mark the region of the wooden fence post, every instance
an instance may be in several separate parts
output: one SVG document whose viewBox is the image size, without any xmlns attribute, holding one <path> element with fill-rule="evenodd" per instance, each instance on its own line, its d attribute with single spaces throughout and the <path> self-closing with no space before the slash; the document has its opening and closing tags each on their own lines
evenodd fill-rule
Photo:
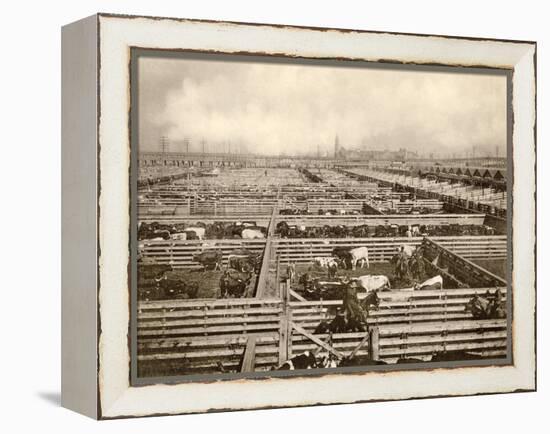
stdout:
<svg viewBox="0 0 550 434">
<path fill-rule="evenodd" d="M 256 336 L 251 336 L 247 338 L 247 343 L 245 349 L 241 368 L 241 372 L 253 372 L 255 368 L 255 364 L 256 342 Z"/>
<path fill-rule="evenodd" d="M 379 360 L 379 355 L 380 357 L 379 350 L 380 352 L 379 343 L 379 328 L 377 327 L 371 327 L 369 331 L 369 349 L 368 353 L 371 360 Z"/>
<path fill-rule="evenodd" d="M 288 304 L 289 296 L 289 291 L 290 283 L 287 279 L 284 284 L 280 284 L 281 290 L 281 302 L 282 310 L 280 318 L 279 339 L 279 354 L 278 367 L 288 359 L 290 345 L 289 341 L 291 333 L 290 322 L 290 312 Z"/>
</svg>

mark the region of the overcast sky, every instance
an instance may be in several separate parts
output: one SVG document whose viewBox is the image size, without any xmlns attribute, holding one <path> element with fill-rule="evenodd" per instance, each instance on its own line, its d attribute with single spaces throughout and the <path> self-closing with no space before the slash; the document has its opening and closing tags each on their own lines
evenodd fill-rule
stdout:
<svg viewBox="0 0 550 434">
<path fill-rule="evenodd" d="M 139 57 L 139 146 L 142 151 L 158 150 L 161 135 L 169 138 L 171 151 L 184 151 L 183 138 L 189 138 L 192 152 L 202 149 L 201 140 L 205 141 L 207 151 L 247 149 L 253 153 L 271 154 L 316 153 L 318 145 L 321 153 L 333 152 L 335 135 L 339 136 L 341 146 L 351 148 L 396 150 L 403 147 L 426 155 L 430 152 L 463 155 L 475 146 L 477 155 L 494 154 L 497 145 L 501 156 L 505 155 L 506 133 L 506 80 L 505 76 L 456 73 L 429 72 L 415 70 L 322 66 L 280 63 L 234 62 L 177 58 Z"/>
</svg>

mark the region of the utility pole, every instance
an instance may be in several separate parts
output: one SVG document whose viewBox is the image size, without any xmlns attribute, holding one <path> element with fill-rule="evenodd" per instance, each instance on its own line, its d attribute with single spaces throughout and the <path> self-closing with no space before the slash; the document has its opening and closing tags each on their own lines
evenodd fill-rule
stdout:
<svg viewBox="0 0 550 434">
<path fill-rule="evenodd" d="M 169 141 L 167 137 L 165 136 L 161 136 L 160 139 L 160 149 L 163 156 L 168 153 L 169 149 Z"/>
<path fill-rule="evenodd" d="M 189 138 L 184 138 L 184 142 L 185 150 L 186 153 L 190 153 L 189 152 L 190 141 Z"/>
<path fill-rule="evenodd" d="M 166 166 L 166 160 L 167 154 L 169 151 L 169 141 L 167 137 L 165 136 L 161 136 L 160 139 L 160 148 L 162 161 L 161 168 L 161 172 L 163 176 L 164 174 L 164 166 Z"/>
</svg>

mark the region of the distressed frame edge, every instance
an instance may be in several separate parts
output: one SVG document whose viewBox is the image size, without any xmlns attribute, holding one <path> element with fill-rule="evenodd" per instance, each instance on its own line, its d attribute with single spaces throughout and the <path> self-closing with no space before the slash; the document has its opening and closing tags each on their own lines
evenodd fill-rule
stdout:
<svg viewBox="0 0 550 434">
<path fill-rule="evenodd" d="M 533 101 L 527 103 L 533 103 L 531 115 L 533 116 L 532 131 L 532 139 L 528 143 L 533 149 L 535 163 L 532 169 L 536 172 L 536 63 L 536 43 L 522 43 L 527 44 L 524 48 L 524 56 L 514 66 L 514 77 L 518 77 L 516 67 L 524 60 L 529 63 L 526 67 L 527 78 L 529 82 L 533 84 Z M 532 372 L 527 372 L 528 379 L 524 377 L 525 383 L 509 390 L 492 392 L 491 391 L 478 393 L 474 392 L 443 395 L 418 394 L 415 396 L 396 398 L 355 400 L 333 402 L 335 404 L 340 403 L 363 402 L 372 402 L 401 399 L 420 399 L 433 397 L 452 396 L 461 396 L 498 393 L 506 393 L 522 391 L 531 391 L 536 390 L 536 339 L 533 341 L 534 347 L 534 368 Z M 328 404 L 331 403 L 315 402 L 298 405 L 289 403 L 287 404 L 268 406 L 255 406 L 243 408 L 219 408 L 205 409 L 204 411 L 182 410 L 177 412 L 155 413 L 155 415 L 166 414 L 174 414 L 195 413 L 211 411 L 241 410 L 260 408 L 278 408 L 288 406 L 304 406 Z M 104 409 L 102 418 L 107 419 L 114 418 L 127 417 L 146 416 L 151 414 L 129 414 L 122 412 L 118 412 L 117 405 L 126 393 L 132 387 L 128 387 L 109 408 Z M 536 299 L 534 299 L 535 309 L 533 313 L 534 320 L 536 321 Z M 536 231 L 535 231 L 534 246 L 536 250 Z M 535 179 L 534 191 L 536 195 L 536 177 Z M 535 249 L 533 259 L 536 261 L 536 251 Z M 535 282 L 534 294 L 536 298 L 536 282 Z M 291 27 L 296 30 L 301 29 L 300 27 Z M 443 37 L 450 39 L 456 39 L 452 37 Z M 534 329 L 536 338 L 536 323 Z M 422 37 L 435 35 L 421 35 Z M 361 31 L 365 33 L 372 33 L 367 31 Z M 536 224 L 536 213 L 535 215 L 535 226 Z M 97 351 L 102 351 L 99 347 Z M 534 374 L 532 379 L 530 374 Z M 497 40 L 499 43 L 504 41 Z M 533 72 L 532 76 L 528 73 Z M 290 26 L 281 26 L 285 28 Z M 516 107 L 514 103 L 514 112 Z"/>
<path fill-rule="evenodd" d="M 99 309 L 97 296 L 98 292 L 97 241 L 98 203 L 97 188 L 99 184 L 97 159 L 99 99 L 98 80 L 98 43 L 99 18 L 96 14 L 62 27 L 61 32 L 62 54 L 61 58 L 62 80 L 61 86 L 62 114 L 61 136 L 62 154 L 62 263 L 61 278 L 62 294 L 61 307 L 62 313 L 61 336 L 61 406 L 95 419 L 100 419 L 98 376 L 98 329 Z"/>
</svg>

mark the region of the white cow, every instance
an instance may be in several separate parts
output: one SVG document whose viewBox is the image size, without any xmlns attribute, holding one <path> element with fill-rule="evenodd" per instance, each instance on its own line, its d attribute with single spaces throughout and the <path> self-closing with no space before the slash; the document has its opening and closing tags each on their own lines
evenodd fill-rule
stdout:
<svg viewBox="0 0 550 434">
<path fill-rule="evenodd" d="M 242 233 L 241 234 L 242 239 L 264 239 L 265 235 L 259 230 L 253 229 L 243 229 Z"/>
<path fill-rule="evenodd" d="M 436 289 L 443 289 L 443 280 L 442 276 L 438 275 L 424 281 L 420 284 L 416 283 L 413 287 L 406 288 L 402 288 L 399 290 L 404 291 L 427 290 Z"/>
<path fill-rule="evenodd" d="M 199 240 L 203 240 L 205 235 L 205 228 L 201 227 L 189 227 L 185 229 L 185 232 L 194 232 L 197 237 Z"/>
<path fill-rule="evenodd" d="M 315 257 L 313 263 L 314 261 L 314 264 L 324 268 L 328 268 L 332 263 L 332 265 L 336 264 L 337 266 L 337 263 L 333 257 Z"/>
<path fill-rule="evenodd" d="M 361 267 L 362 269 L 365 263 L 368 269 L 370 267 L 368 255 L 368 251 L 367 247 L 359 247 L 350 250 L 352 269 L 356 269 L 357 262 L 361 261 Z"/>
<path fill-rule="evenodd" d="M 415 252 L 416 248 L 415 246 L 407 245 L 402 245 L 397 249 L 399 253 L 401 250 L 402 249 L 408 258 L 412 257 L 413 253 Z"/>
<path fill-rule="evenodd" d="M 420 290 L 424 289 L 428 290 L 435 289 L 442 289 L 443 287 L 443 279 L 441 275 L 437 275 L 433 277 L 428 279 L 422 283 L 420 284 L 416 284 L 415 287 L 415 291 L 416 289 Z"/>
<path fill-rule="evenodd" d="M 187 233 L 185 232 L 181 232 L 179 233 L 174 233 L 170 236 L 172 240 L 187 240 Z"/>
<path fill-rule="evenodd" d="M 367 292 L 381 290 L 386 289 L 390 289 L 391 287 L 388 277 L 383 275 L 365 275 L 359 277 L 355 279 L 358 283 L 360 287 L 364 289 Z"/>
</svg>

